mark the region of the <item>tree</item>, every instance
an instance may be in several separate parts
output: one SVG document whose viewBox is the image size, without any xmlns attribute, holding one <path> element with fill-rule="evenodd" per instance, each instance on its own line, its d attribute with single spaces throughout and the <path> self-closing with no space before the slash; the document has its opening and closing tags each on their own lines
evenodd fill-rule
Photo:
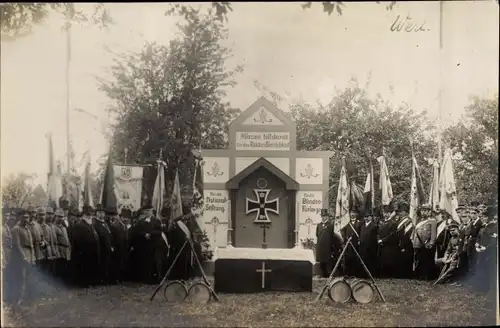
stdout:
<svg viewBox="0 0 500 328">
<path fill-rule="evenodd" d="M 466 113 L 459 122 L 443 131 L 443 137 L 446 144 L 451 147 L 452 151 L 456 156 L 455 165 L 455 178 L 457 182 L 457 189 L 459 202 L 466 202 L 476 201 L 487 203 L 497 198 L 498 168 L 498 95 L 493 98 L 486 98 L 472 97 L 472 101 L 466 109 Z"/>
<path fill-rule="evenodd" d="M 197 148 L 201 145 L 205 148 L 225 148 L 227 141 L 228 124 L 239 112 L 230 108 L 228 103 L 224 101 L 227 88 L 234 85 L 234 75 L 242 68 L 228 69 L 224 63 L 231 54 L 230 50 L 220 43 L 227 38 L 227 32 L 215 16 L 192 9 L 185 17 L 186 21 L 177 25 L 181 34 L 166 46 L 148 42 L 139 53 L 118 54 L 111 69 L 112 80 L 100 80 L 100 88 L 113 103 L 108 109 L 116 120 L 111 129 L 111 154 L 114 159 L 121 158 L 125 148 L 128 148 L 128 158 L 133 162 L 155 164 L 161 150 L 167 165 L 166 180 L 173 183 L 176 168 L 180 171 L 181 184 L 187 186 L 191 185 L 194 165 L 191 149 Z M 151 169 L 143 184 L 149 189 L 145 192 L 151 198 L 156 169 Z M 166 190 L 173 189 L 169 183 Z"/>
<path fill-rule="evenodd" d="M 363 188 L 369 168 L 369 158 L 371 157 L 374 168 L 375 184 L 378 185 L 378 165 L 375 158 L 385 153 L 391 178 L 394 196 L 399 199 L 409 201 L 409 197 L 411 178 L 411 140 L 413 141 L 414 153 L 422 169 L 422 174 L 426 186 L 430 186 L 430 180 L 431 170 L 425 164 L 425 158 L 432 157 L 437 150 L 432 138 L 426 131 L 431 131 L 435 128 L 432 123 L 427 120 L 425 112 L 417 113 L 406 103 L 393 108 L 379 96 L 372 98 L 354 79 L 352 86 L 341 91 L 325 106 L 318 103 L 315 107 L 303 101 L 295 101 L 290 108 L 294 120 L 297 126 L 297 149 L 302 150 L 330 150 L 335 151 L 330 163 L 330 186 L 333 186 L 330 193 L 330 201 L 334 201 L 336 197 L 336 191 L 335 187 L 338 183 L 342 157 L 346 158 L 347 169 L 349 178 L 359 186 Z"/>
<path fill-rule="evenodd" d="M 33 27 L 44 22 L 51 13 L 56 13 L 60 14 L 74 22 L 81 24 L 92 24 L 101 27 L 105 27 L 113 22 L 105 6 L 101 3 L 94 6 L 92 13 L 88 13 L 82 10 L 75 10 L 73 3 L 1 3 L 0 8 L 1 36 L 3 41 L 10 41 L 23 36 L 31 34 Z"/>
<path fill-rule="evenodd" d="M 14 208 L 22 208 L 27 206 L 26 200 L 31 194 L 34 188 L 34 184 L 33 182 L 37 175 L 35 174 L 18 173 L 20 174 L 12 174 L 5 178 L 2 184 L 2 202 L 3 207 Z"/>
<path fill-rule="evenodd" d="M 25 202 L 25 203 L 35 207 L 36 208 L 42 206 L 47 206 L 48 204 L 48 197 L 46 192 L 42 185 L 38 184 L 33 190 L 27 198 Z"/>
<path fill-rule="evenodd" d="M 232 7 L 230 2 L 212 2 L 212 6 L 209 11 L 210 13 L 215 10 L 215 15 L 220 21 L 226 20 L 227 22 L 229 12 L 233 11 Z M 343 14 L 343 9 L 346 5 L 341 1 L 328 1 L 323 3 L 322 1 L 323 11 L 331 15 L 335 10 L 339 16 Z M 173 4 L 169 12 L 174 12 L 183 16 L 188 16 L 191 10 L 193 10 L 191 6 L 189 5 Z M 392 1 L 385 5 L 387 10 L 391 10 L 396 6 L 397 1 Z M 308 9 L 312 7 L 312 2 L 306 2 L 301 5 L 303 9 Z M 378 0 L 377 3 L 381 3 Z"/>
</svg>

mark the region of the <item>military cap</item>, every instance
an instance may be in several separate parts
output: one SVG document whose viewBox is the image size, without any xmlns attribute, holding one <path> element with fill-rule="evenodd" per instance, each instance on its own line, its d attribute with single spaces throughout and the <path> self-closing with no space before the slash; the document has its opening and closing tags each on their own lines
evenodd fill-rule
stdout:
<svg viewBox="0 0 500 328">
<path fill-rule="evenodd" d="M 95 212 L 105 212 L 105 210 L 101 204 L 97 204 L 95 207 Z"/>
<path fill-rule="evenodd" d="M 488 208 L 486 205 L 482 204 L 481 204 L 478 206 L 477 207 L 478 212 L 482 213 L 486 213 Z"/>
<path fill-rule="evenodd" d="M 408 203 L 403 201 L 400 201 L 398 204 L 397 209 L 396 207 L 396 212 L 404 212 L 402 211 L 408 212 L 410 207 Z"/>
<path fill-rule="evenodd" d="M 147 213 L 148 212 L 152 211 L 153 209 L 153 207 L 149 205 L 144 205 L 146 206 L 141 207 L 138 212 L 138 214 L 139 216 Z"/>
<path fill-rule="evenodd" d="M 89 215 L 93 213 L 93 208 L 90 206 L 88 205 L 84 205 L 82 210 L 82 214 L 87 215 Z"/>
<path fill-rule="evenodd" d="M 64 199 L 60 199 L 59 204 L 60 204 L 60 208 L 63 210 L 68 210 L 69 208 L 69 202 L 68 200 L 63 198 Z"/>
<path fill-rule="evenodd" d="M 477 213 L 479 212 L 477 208 L 472 206 L 470 207 L 468 207 L 467 210 L 469 212 Z"/>
<path fill-rule="evenodd" d="M 132 211 L 130 209 L 126 208 L 122 208 L 121 213 L 120 211 L 120 216 L 126 218 L 131 218 L 132 216 Z"/>
<path fill-rule="evenodd" d="M 37 214 L 40 215 L 45 215 L 46 213 L 46 209 L 43 207 L 39 207 L 37 210 Z"/>
<path fill-rule="evenodd" d="M 27 209 L 27 212 L 30 213 L 35 213 L 37 212 L 34 206 L 30 205 L 29 205 Z"/>
<path fill-rule="evenodd" d="M 365 209 L 362 214 L 363 214 L 363 218 L 369 217 L 373 217 L 374 215 L 370 209 Z"/>
<path fill-rule="evenodd" d="M 450 229 L 450 230 L 454 228 L 458 229 L 459 228 L 459 224 L 455 222 L 453 222 L 447 225 L 448 229 Z"/>
<path fill-rule="evenodd" d="M 382 208 L 383 211 L 386 212 L 390 212 L 392 211 L 392 207 L 389 205 L 383 205 Z"/>
<path fill-rule="evenodd" d="M 420 207 L 421 210 L 432 210 L 432 206 L 431 205 L 426 203 L 427 204 L 422 204 Z"/>
<path fill-rule="evenodd" d="M 109 215 L 114 215 L 118 214 L 118 212 L 116 208 L 117 207 L 108 207 L 105 209 L 105 213 Z"/>
<path fill-rule="evenodd" d="M 64 213 L 62 209 L 57 209 L 55 212 L 55 216 L 60 217 L 64 217 Z"/>
<path fill-rule="evenodd" d="M 49 214 L 54 214 L 54 211 L 52 207 L 50 206 L 49 205 L 46 209 L 46 213 Z"/>
<path fill-rule="evenodd" d="M 479 206 L 479 202 L 476 201 L 472 201 L 470 204 L 471 207 L 475 207 Z"/>
</svg>

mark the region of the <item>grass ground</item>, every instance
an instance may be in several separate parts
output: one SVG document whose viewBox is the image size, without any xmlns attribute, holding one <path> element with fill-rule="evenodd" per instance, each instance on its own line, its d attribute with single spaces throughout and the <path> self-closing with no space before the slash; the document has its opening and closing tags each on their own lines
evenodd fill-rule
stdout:
<svg viewBox="0 0 500 328">
<path fill-rule="evenodd" d="M 382 280 L 376 281 L 388 302 L 384 303 L 378 299 L 370 304 L 362 305 L 351 302 L 339 305 L 331 302 L 326 295 L 318 304 L 311 302 L 324 284 L 324 280 L 315 280 L 313 293 L 273 293 L 240 295 L 220 294 L 220 301 L 203 305 L 186 303 L 172 304 L 164 301 L 162 292 L 152 302 L 148 301 L 155 286 L 125 284 L 121 286 L 113 286 L 88 289 L 76 289 L 51 292 L 45 297 L 24 305 L 4 309 L 4 326 L 68 327 L 97 326 L 115 327 L 176 326 L 240 326 L 255 327 L 288 326 L 354 326 L 358 327 L 371 326 L 450 326 L 495 325 L 495 308 L 493 295 L 473 294 L 463 287 L 445 285 L 433 286 L 429 283 L 411 280 Z"/>
</svg>

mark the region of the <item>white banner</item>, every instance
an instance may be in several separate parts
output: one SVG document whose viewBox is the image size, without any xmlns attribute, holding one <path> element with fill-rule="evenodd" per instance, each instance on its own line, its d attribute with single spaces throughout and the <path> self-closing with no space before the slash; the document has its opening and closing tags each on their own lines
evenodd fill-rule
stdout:
<svg viewBox="0 0 500 328">
<path fill-rule="evenodd" d="M 115 183 L 117 202 L 120 209 L 124 207 L 128 208 L 132 211 L 136 211 L 140 209 L 141 205 L 141 197 L 143 173 L 143 167 L 137 166 L 128 166 L 114 165 Z"/>
</svg>

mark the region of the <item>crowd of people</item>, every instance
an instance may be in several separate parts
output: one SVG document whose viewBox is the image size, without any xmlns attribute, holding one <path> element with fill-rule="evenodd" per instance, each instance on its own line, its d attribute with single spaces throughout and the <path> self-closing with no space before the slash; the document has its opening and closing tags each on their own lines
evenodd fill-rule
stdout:
<svg viewBox="0 0 500 328">
<path fill-rule="evenodd" d="M 162 279 L 175 256 L 186 239 L 184 234 L 174 222 L 181 219 L 193 230 L 193 213 L 187 203 L 183 207 L 185 215 L 171 220 L 168 208 L 158 217 L 151 206 L 142 207 L 136 214 L 124 209 L 119 214 L 115 208 L 87 207 L 79 214 L 66 209 L 55 209 L 51 207 L 29 208 L 25 210 L 3 209 L 2 263 L 4 298 L 7 302 L 16 303 L 34 299 L 44 293 L 41 286 L 53 286 L 60 289 L 73 286 L 86 287 L 101 285 L 119 284 L 125 281 L 155 284 Z M 188 279 L 197 274 L 197 269 L 193 262 L 193 256 L 189 247 L 185 247 L 170 274 L 169 279 Z M 195 243 L 196 254 L 201 257 L 201 247 Z"/>
<path fill-rule="evenodd" d="M 328 277 L 341 253 L 344 245 L 350 239 L 356 251 L 349 246 L 340 263 L 340 271 L 335 275 L 341 275 L 368 278 L 366 271 L 356 255 L 357 251 L 372 276 L 382 278 L 395 278 L 433 280 L 437 283 L 449 282 L 454 284 L 469 283 L 479 290 L 486 291 L 493 287 L 496 280 L 497 212 L 495 207 L 476 204 L 469 206 L 459 206 L 457 210 L 458 220 L 454 219 L 445 211 L 424 204 L 418 208 L 416 223 L 409 218 L 409 204 L 401 202 L 388 206 L 384 206 L 382 210 L 350 212 L 350 222 L 337 234 L 333 232 L 333 223 L 326 210 L 322 212 L 322 223 L 317 226 L 316 258 L 320 265 L 323 276 Z"/>
<path fill-rule="evenodd" d="M 136 214 L 124 209 L 119 213 L 113 208 L 85 207 L 79 215 L 62 208 L 42 207 L 37 209 L 30 207 L 26 210 L 3 210 L 2 263 L 4 297 L 7 302 L 19 302 L 32 299 L 40 295 L 40 280 L 59 288 L 74 286 L 86 287 L 100 285 L 117 284 L 127 281 L 155 284 L 162 279 L 187 238 L 184 233 L 174 222 L 178 219 L 186 223 L 191 231 L 196 231 L 195 214 L 188 203 L 183 203 L 183 213 L 188 213 L 172 220 L 168 207 L 158 217 L 151 206 L 142 207 Z M 416 223 L 409 219 L 409 205 L 401 202 L 385 207 L 380 211 L 350 212 L 351 221 L 342 229 L 340 236 L 334 232 L 334 225 L 326 210 L 322 210 L 322 222 L 317 225 L 316 257 L 324 277 L 329 275 L 341 253 L 346 240 L 350 240 L 355 249 L 347 248 L 341 263 L 339 274 L 364 278 L 370 277 L 355 252 L 358 252 L 367 269 L 374 277 L 434 280 L 441 282 L 453 280 L 474 282 L 476 289 L 487 290 L 493 286 L 496 279 L 497 211 L 493 206 L 460 206 L 457 210 L 459 217 L 458 222 L 445 212 L 425 205 L 418 208 Z M 174 266 L 169 278 L 186 280 L 200 274 L 189 247 L 185 247 Z M 203 258 L 200 244 L 194 244 L 198 258 Z"/>
</svg>

